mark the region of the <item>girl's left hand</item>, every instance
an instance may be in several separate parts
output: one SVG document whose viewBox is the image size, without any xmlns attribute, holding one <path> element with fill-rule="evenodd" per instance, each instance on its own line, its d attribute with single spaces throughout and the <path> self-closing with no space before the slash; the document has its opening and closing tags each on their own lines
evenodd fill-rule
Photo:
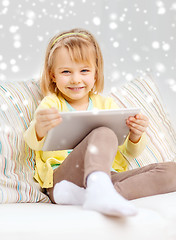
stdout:
<svg viewBox="0 0 176 240">
<path fill-rule="evenodd" d="M 134 117 L 130 116 L 127 120 L 126 123 L 129 128 L 130 131 L 129 140 L 133 142 L 133 143 L 137 143 L 140 139 L 143 133 L 145 132 L 147 127 L 148 127 L 149 122 L 148 118 L 144 115 L 140 113 L 140 114 L 135 115 Z"/>
</svg>

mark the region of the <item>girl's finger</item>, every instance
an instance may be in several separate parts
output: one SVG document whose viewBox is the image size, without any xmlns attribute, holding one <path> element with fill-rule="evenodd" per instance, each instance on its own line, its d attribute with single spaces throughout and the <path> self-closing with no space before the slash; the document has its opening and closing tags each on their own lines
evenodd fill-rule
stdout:
<svg viewBox="0 0 176 240">
<path fill-rule="evenodd" d="M 54 119 L 50 121 L 47 122 L 43 122 L 42 127 L 45 128 L 52 128 L 59 124 L 60 122 L 61 124 L 62 118 L 58 118 L 60 119 Z"/>
<path fill-rule="evenodd" d="M 36 112 L 36 114 L 45 115 L 52 113 L 57 113 L 58 111 L 56 108 L 52 107 L 53 108 L 45 109 L 41 109 Z"/>
<path fill-rule="evenodd" d="M 128 124 L 132 123 L 146 127 L 148 126 L 148 122 L 143 120 L 139 120 L 135 119 L 135 120 L 128 121 Z"/>
<path fill-rule="evenodd" d="M 134 128 L 135 127 L 130 127 L 130 131 L 135 134 L 138 135 L 140 135 L 141 136 L 143 132 L 138 129 Z"/>
<path fill-rule="evenodd" d="M 53 120 L 52 122 L 45 124 L 41 126 L 43 130 L 41 131 L 47 133 L 48 131 L 56 126 L 61 123 L 62 119 L 58 120 Z"/>
<path fill-rule="evenodd" d="M 139 130 L 140 132 L 144 132 L 146 128 L 145 126 L 139 125 L 135 123 L 132 123 L 128 124 L 128 126 L 131 130 L 131 128 Z"/>
<path fill-rule="evenodd" d="M 142 119 L 148 121 L 148 117 L 142 114 L 138 114 L 134 117 L 137 119 Z"/>
<path fill-rule="evenodd" d="M 57 119 L 60 119 L 62 117 L 57 113 L 54 113 L 50 114 L 46 114 L 38 115 L 36 118 L 38 121 L 45 122 Z"/>
</svg>

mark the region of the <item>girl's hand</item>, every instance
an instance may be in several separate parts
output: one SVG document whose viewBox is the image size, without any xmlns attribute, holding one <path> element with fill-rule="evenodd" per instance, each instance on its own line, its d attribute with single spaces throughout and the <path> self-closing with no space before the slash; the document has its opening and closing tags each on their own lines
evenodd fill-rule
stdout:
<svg viewBox="0 0 176 240">
<path fill-rule="evenodd" d="M 133 143 L 137 143 L 140 139 L 142 135 L 146 130 L 146 129 L 148 126 L 149 122 L 148 118 L 144 115 L 140 113 L 133 117 L 131 116 L 127 119 L 126 123 L 130 130 L 129 140 L 133 142 Z"/>
<path fill-rule="evenodd" d="M 50 129 L 61 123 L 62 119 L 57 109 L 55 108 L 52 108 L 48 109 L 41 109 L 36 112 L 36 122 L 35 126 L 36 134 L 38 141 L 39 141 L 47 134 Z"/>
</svg>

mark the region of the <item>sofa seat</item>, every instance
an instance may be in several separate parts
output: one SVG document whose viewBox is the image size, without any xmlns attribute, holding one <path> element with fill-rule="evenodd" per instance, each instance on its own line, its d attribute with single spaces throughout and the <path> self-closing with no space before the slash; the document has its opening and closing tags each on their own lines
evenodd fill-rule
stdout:
<svg viewBox="0 0 176 240">
<path fill-rule="evenodd" d="M 93 211 L 84 210 L 79 206 L 64 206 L 47 203 L 34 203 L 6 204 L 0 205 L 0 239 L 3 240 L 43 240 L 47 239 L 58 240 L 120 240 L 176 240 L 176 192 L 173 193 L 165 194 L 133 200 L 133 204 L 138 208 L 138 212 L 137 216 L 125 218 L 109 217 Z"/>
</svg>

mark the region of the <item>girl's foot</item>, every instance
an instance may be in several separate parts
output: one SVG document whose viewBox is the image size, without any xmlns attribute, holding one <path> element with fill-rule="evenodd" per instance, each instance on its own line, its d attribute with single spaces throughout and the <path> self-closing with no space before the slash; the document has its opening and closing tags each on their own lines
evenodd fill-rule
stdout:
<svg viewBox="0 0 176 240">
<path fill-rule="evenodd" d="M 137 211 L 135 207 L 127 200 L 120 195 L 115 189 L 109 177 L 106 173 L 97 171 L 90 174 L 87 179 L 87 185 L 85 199 L 83 206 L 85 209 L 94 210 L 102 213 L 106 215 L 122 217 L 125 216 L 132 216 L 137 214 Z"/>
<path fill-rule="evenodd" d="M 53 195 L 55 203 L 59 204 L 68 205 L 83 205 L 85 197 L 85 189 L 78 186 L 71 182 L 64 180 L 58 183 L 54 186 Z"/>
</svg>

